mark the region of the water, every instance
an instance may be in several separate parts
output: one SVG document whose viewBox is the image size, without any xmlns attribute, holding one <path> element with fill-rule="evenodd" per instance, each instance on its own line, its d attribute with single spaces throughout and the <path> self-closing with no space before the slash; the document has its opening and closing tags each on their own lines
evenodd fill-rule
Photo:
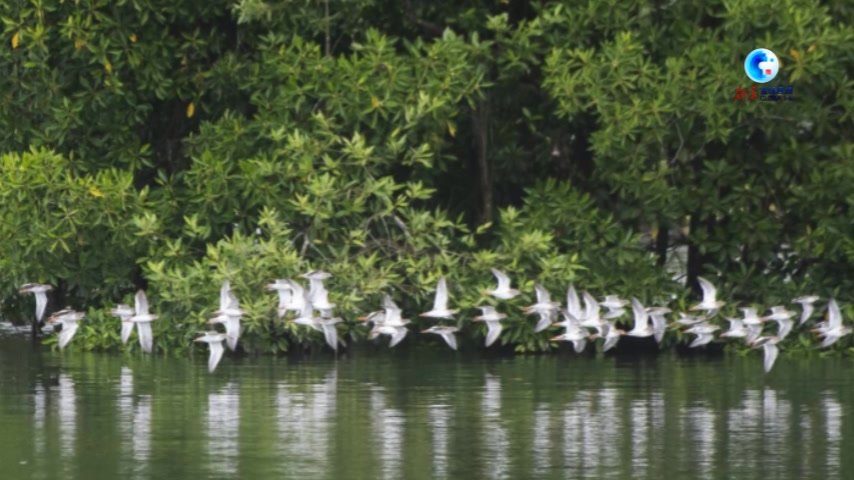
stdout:
<svg viewBox="0 0 854 480">
<path fill-rule="evenodd" d="M 854 456 L 841 454 L 853 447 L 852 398 L 854 392 L 854 369 L 847 359 L 796 360 L 781 356 L 770 376 L 763 375 L 761 356 L 679 359 L 665 355 L 643 359 L 591 358 L 566 355 L 506 358 L 471 357 L 446 351 L 361 353 L 350 358 L 302 360 L 225 358 L 214 375 L 207 374 L 205 358 L 151 358 L 101 354 L 34 352 L 22 338 L 0 338 L 0 461 L 5 479 L 313 478 L 608 479 L 759 479 L 842 478 L 854 470 Z"/>
</svg>

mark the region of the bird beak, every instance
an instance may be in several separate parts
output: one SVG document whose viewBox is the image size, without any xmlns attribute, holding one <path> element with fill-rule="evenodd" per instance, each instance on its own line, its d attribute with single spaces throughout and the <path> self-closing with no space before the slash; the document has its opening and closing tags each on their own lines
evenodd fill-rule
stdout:
<svg viewBox="0 0 854 480">
<path fill-rule="evenodd" d="M 429 329 L 425 330 L 422 330 L 421 333 L 429 333 Z"/>
</svg>

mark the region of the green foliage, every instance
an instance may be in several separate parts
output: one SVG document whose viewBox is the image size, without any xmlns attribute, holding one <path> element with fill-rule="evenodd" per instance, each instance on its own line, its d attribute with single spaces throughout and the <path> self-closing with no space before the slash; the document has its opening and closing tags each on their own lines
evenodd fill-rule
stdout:
<svg viewBox="0 0 854 480">
<path fill-rule="evenodd" d="M 544 283 L 561 300 L 569 281 L 593 292 L 636 296 L 646 303 L 687 305 L 687 291 L 668 279 L 663 267 L 668 252 L 688 245 L 692 275 L 720 273 L 719 288 L 734 310 L 738 302 L 781 304 L 796 294 L 815 293 L 850 303 L 854 262 L 854 149 L 847 133 L 853 130 L 850 66 L 854 42 L 851 13 L 844 2 L 616 2 L 417 2 L 174 1 L 0 2 L 2 26 L 0 136 L 0 216 L 0 284 L 6 315 L 26 312 L 13 288 L 28 280 L 56 284 L 55 301 L 89 308 L 79 344 L 88 349 L 118 348 L 118 323 L 107 310 L 143 286 L 160 318 L 155 325 L 156 347 L 165 352 L 187 349 L 217 306 L 219 284 L 229 278 L 247 311 L 241 347 L 250 352 L 278 352 L 322 346 L 320 335 L 275 318 L 275 295 L 262 289 L 267 282 L 319 267 L 334 274 L 328 285 L 338 313 L 347 320 L 376 308 L 383 293 L 391 293 L 410 316 L 429 307 L 436 279 L 446 274 L 463 322 L 489 299 L 482 291 L 493 282 L 489 267 L 507 269 L 524 294 L 499 307 L 510 316 L 502 342 L 523 353 L 555 348 L 518 309 L 532 302 L 533 284 Z M 735 87 L 747 84 L 740 65 L 759 38 L 782 58 L 781 82 L 795 84 L 796 102 L 780 104 L 732 102 Z M 366 329 L 344 322 L 340 335 L 350 340 L 363 338 Z M 479 343 L 484 331 L 466 328 Z"/>
</svg>

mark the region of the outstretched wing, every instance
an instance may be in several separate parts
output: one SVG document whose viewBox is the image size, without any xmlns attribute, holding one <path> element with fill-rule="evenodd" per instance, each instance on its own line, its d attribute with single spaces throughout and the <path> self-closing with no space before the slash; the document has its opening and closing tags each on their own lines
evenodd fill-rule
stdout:
<svg viewBox="0 0 854 480">
<path fill-rule="evenodd" d="M 710 282 L 704 278 L 698 276 L 697 280 L 702 290 L 703 294 L 703 303 L 714 303 L 716 300 L 716 289 L 714 285 Z"/>
<path fill-rule="evenodd" d="M 397 327 L 393 335 L 390 343 L 390 347 L 394 347 L 404 339 L 409 330 L 404 327 Z"/>
<path fill-rule="evenodd" d="M 208 368 L 209 372 L 213 372 L 216 368 L 222 357 L 223 357 L 224 349 L 221 341 L 214 341 L 209 343 L 210 355 L 209 354 Z"/>
<path fill-rule="evenodd" d="M 503 328 L 499 321 L 488 321 L 487 323 L 488 331 L 486 339 L 485 346 L 488 347 L 492 345 L 499 337 Z"/>
<path fill-rule="evenodd" d="M 434 300 L 433 309 L 435 311 L 447 311 L 448 295 L 447 286 L 445 277 L 441 277 L 437 284 Z"/>
<path fill-rule="evenodd" d="M 321 324 L 326 342 L 333 350 L 337 351 L 338 341 L 337 330 L 334 324 L 325 322 Z"/>
<path fill-rule="evenodd" d="M 229 293 L 231 292 L 230 281 L 226 279 L 221 286 L 220 295 L 220 310 L 224 310 L 228 308 L 229 302 Z"/>
<path fill-rule="evenodd" d="M 771 370 L 775 362 L 779 352 L 779 350 L 776 344 L 766 343 L 763 345 L 764 357 L 764 369 L 766 373 Z"/>
<path fill-rule="evenodd" d="M 538 284 L 534 286 L 535 288 L 537 299 L 537 303 L 542 304 L 546 304 L 550 303 L 550 295 L 548 291 L 542 285 Z"/>
<path fill-rule="evenodd" d="M 76 322 L 70 322 L 64 324 L 59 336 L 58 344 L 60 349 L 64 349 L 71 340 L 75 334 L 79 326 Z"/>
<path fill-rule="evenodd" d="M 457 342 L 454 333 L 450 332 L 444 332 L 440 334 L 442 335 L 441 336 L 452 350 L 457 350 Z"/>
<path fill-rule="evenodd" d="M 136 322 L 126 321 L 122 321 L 121 328 L 121 340 L 123 344 L 127 343 L 132 332 L 134 328 Z"/>
<path fill-rule="evenodd" d="M 642 329 L 646 327 L 648 319 L 648 315 L 644 307 L 637 298 L 632 298 L 632 308 L 634 319 L 634 329 Z"/>
<path fill-rule="evenodd" d="M 569 314 L 576 318 L 580 318 L 582 316 L 582 312 L 580 300 L 578 295 L 573 285 L 571 283 L 567 291 L 567 310 Z"/>
<path fill-rule="evenodd" d="M 153 341 L 153 336 L 152 331 L 151 322 L 138 322 L 137 327 L 137 331 L 140 345 L 143 351 L 147 353 L 151 353 L 152 349 Z"/>
<path fill-rule="evenodd" d="M 44 315 L 47 303 L 47 297 L 45 291 L 35 291 L 36 307 L 36 317 L 37 321 L 41 321 Z"/>
<path fill-rule="evenodd" d="M 144 290 L 138 290 L 135 296 L 135 311 L 136 315 L 146 315 L 149 311 L 149 307 L 147 298 Z"/>
<path fill-rule="evenodd" d="M 842 323 L 842 319 L 841 312 L 837 303 L 834 299 L 830 299 L 828 305 L 828 321 L 828 329 L 840 327 Z"/>
<path fill-rule="evenodd" d="M 502 271 L 498 270 L 494 268 L 491 268 L 491 271 L 495 277 L 498 283 L 497 290 L 503 290 L 510 289 L 510 279 L 508 275 Z"/>
<path fill-rule="evenodd" d="M 584 314 L 585 320 L 593 320 L 598 319 L 600 310 L 600 306 L 598 302 L 589 292 L 585 291 L 582 295 L 584 300 L 585 309 Z"/>
</svg>

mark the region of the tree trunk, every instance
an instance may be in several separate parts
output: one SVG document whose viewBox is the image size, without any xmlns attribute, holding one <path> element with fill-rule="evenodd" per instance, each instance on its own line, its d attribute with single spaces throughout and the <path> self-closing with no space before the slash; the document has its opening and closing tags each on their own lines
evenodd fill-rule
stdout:
<svg viewBox="0 0 854 480">
<path fill-rule="evenodd" d="M 493 200 L 491 167 L 488 154 L 488 107 L 485 100 L 478 104 L 477 108 L 472 112 L 471 116 L 475 143 L 474 147 L 477 163 L 479 185 L 480 201 L 480 217 L 478 223 L 480 225 L 492 220 L 493 206 Z"/>
</svg>

